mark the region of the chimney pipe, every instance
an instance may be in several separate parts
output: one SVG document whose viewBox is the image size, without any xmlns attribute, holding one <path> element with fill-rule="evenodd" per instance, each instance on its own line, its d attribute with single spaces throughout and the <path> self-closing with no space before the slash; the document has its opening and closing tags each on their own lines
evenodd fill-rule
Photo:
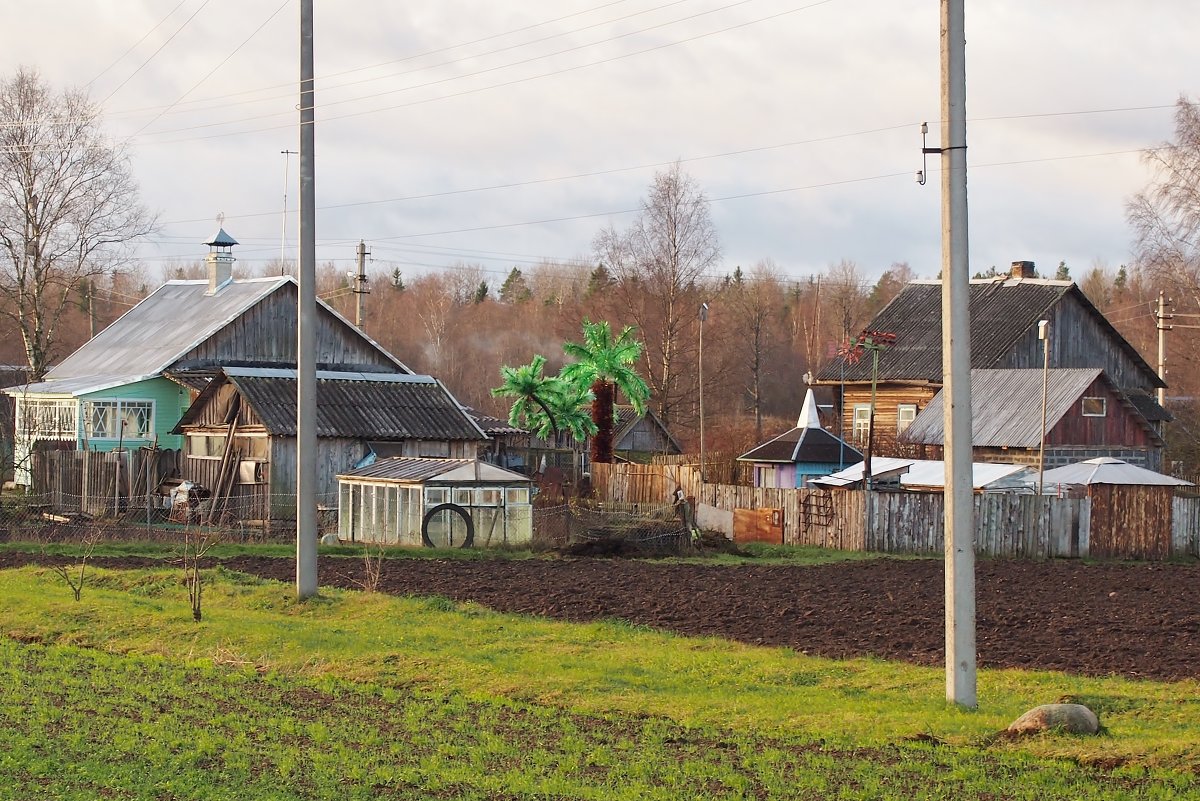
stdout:
<svg viewBox="0 0 1200 801">
<path fill-rule="evenodd" d="M 1036 277 L 1036 270 L 1034 261 L 1014 261 L 1011 266 L 1010 277 L 1015 279 L 1032 278 Z"/>
<path fill-rule="evenodd" d="M 205 295 L 211 296 L 217 294 L 224 286 L 232 282 L 232 267 L 235 260 L 232 254 L 232 246 L 239 244 L 221 228 L 217 233 L 207 244 L 210 250 L 206 258 L 209 285 Z"/>
</svg>

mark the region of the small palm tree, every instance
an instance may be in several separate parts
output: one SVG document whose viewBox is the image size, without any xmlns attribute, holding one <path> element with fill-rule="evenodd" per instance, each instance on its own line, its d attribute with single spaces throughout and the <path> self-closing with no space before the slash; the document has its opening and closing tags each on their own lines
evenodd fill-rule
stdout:
<svg viewBox="0 0 1200 801">
<path fill-rule="evenodd" d="M 618 392 L 624 392 L 638 414 L 644 414 L 650 394 L 649 388 L 633 367 L 642 354 L 643 343 L 635 338 L 633 328 L 627 325 L 615 339 L 608 322 L 595 323 L 585 320 L 583 324 L 583 343 L 564 343 L 564 352 L 576 361 L 565 366 L 560 374 L 561 378 L 578 388 L 589 388 L 593 396 L 591 417 L 595 432 L 592 442 L 591 458 L 593 463 L 611 463 L 613 455 L 614 403 Z"/>
<path fill-rule="evenodd" d="M 543 376 L 543 371 L 546 361 L 545 356 L 535 355 L 530 364 L 516 367 L 502 366 L 500 371 L 503 381 L 502 385 L 491 390 L 492 397 L 509 397 L 514 399 L 509 416 L 509 424 L 535 432 L 544 438 L 547 433 L 552 433 L 557 442 L 559 431 L 558 415 L 555 410 L 562 411 L 564 387 L 560 378 Z"/>
</svg>

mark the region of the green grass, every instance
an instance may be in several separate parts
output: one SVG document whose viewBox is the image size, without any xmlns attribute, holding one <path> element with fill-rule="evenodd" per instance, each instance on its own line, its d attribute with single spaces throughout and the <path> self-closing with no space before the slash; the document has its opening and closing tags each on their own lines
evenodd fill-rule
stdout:
<svg viewBox="0 0 1200 801">
<path fill-rule="evenodd" d="M 0 572 L 0 778 L 0 798 L 272 798 L 956 798 L 1200 798 L 1200 685 L 1072 677 L 1046 672 L 982 671 L 978 712 L 946 705 L 942 671 L 874 660 L 830 661 L 778 649 L 667 635 L 615 621 L 573 625 L 503 614 L 438 598 L 415 599 L 328 590 L 318 599 L 298 605 L 290 587 L 218 570 L 209 572 L 204 623 L 194 624 L 177 570 L 98 571 L 78 604 L 49 570 L 30 568 Z M 1098 710 L 1108 733 L 1098 738 L 1049 735 L 1017 743 L 992 742 L 989 737 L 1031 706 L 1068 695 Z"/>
</svg>

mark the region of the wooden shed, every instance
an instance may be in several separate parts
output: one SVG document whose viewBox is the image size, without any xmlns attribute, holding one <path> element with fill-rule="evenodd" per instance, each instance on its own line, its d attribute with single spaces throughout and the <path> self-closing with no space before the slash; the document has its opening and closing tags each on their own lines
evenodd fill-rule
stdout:
<svg viewBox="0 0 1200 801">
<path fill-rule="evenodd" d="M 526 544 L 532 540 L 532 482 L 528 477 L 476 459 L 451 459 L 391 457 L 339 475 L 338 530 L 342 541 L 434 547 L 491 547 Z"/>
<path fill-rule="evenodd" d="M 175 429 L 185 437 L 182 477 L 212 490 L 217 513 L 224 507 L 230 518 L 245 521 L 295 520 L 296 443 L 296 372 L 291 369 L 226 367 L 206 387 Z M 428 375 L 317 371 L 317 488 L 319 505 L 331 511 L 337 507 L 337 477 L 358 466 L 373 453 L 370 443 L 390 443 L 400 456 L 474 459 L 485 435 L 440 382 Z"/>
</svg>

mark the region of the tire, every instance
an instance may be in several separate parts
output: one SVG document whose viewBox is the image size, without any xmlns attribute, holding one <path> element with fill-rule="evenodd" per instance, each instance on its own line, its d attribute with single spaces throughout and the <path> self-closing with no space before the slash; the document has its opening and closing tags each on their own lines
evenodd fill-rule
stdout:
<svg viewBox="0 0 1200 801">
<path fill-rule="evenodd" d="M 458 514 L 466 524 L 467 534 L 460 548 L 469 548 L 474 546 L 474 526 L 470 515 L 466 509 L 454 503 L 442 503 L 430 508 L 423 517 L 421 528 L 422 543 L 424 547 L 435 547 L 428 535 L 429 524 L 435 515 L 442 511 L 449 510 Z"/>
</svg>

